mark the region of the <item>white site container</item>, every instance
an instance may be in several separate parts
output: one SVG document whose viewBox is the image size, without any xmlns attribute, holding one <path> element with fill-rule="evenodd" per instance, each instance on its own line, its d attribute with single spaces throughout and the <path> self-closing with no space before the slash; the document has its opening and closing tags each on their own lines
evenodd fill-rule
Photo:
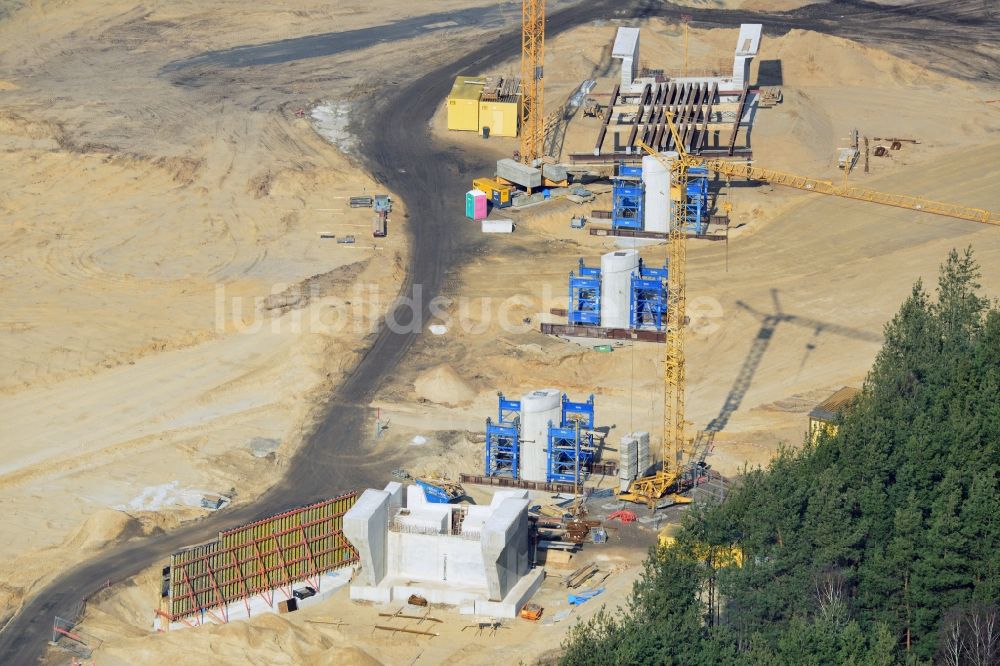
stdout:
<svg viewBox="0 0 1000 666">
<path fill-rule="evenodd" d="M 513 221 L 509 219 L 483 219 L 481 223 L 481 229 L 483 233 L 512 233 L 514 229 Z"/>
</svg>

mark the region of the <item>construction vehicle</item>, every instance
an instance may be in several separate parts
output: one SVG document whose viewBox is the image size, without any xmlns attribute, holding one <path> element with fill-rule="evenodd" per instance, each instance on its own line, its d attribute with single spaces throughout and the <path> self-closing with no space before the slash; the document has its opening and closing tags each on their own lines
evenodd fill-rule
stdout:
<svg viewBox="0 0 1000 666">
<path fill-rule="evenodd" d="M 522 37 L 521 70 L 522 99 L 520 137 L 518 157 L 523 163 L 530 164 L 541 156 L 544 133 L 544 92 L 543 75 L 545 20 L 545 0 L 522 0 Z"/>
<path fill-rule="evenodd" d="M 542 615 L 543 609 L 540 605 L 533 603 L 528 603 L 520 611 L 519 616 L 524 619 L 534 622 L 538 621 Z"/>
<path fill-rule="evenodd" d="M 387 236 L 387 212 L 381 211 L 374 216 L 372 226 L 373 237 L 379 238 Z"/>
<path fill-rule="evenodd" d="M 594 117 L 603 120 L 604 114 L 606 111 L 606 106 L 601 104 L 596 100 L 592 98 L 587 98 L 583 108 L 583 115 L 586 117 Z"/>
<path fill-rule="evenodd" d="M 380 194 L 373 197 L 373 205 L 376 215 L 373 221 L 373 238 L 385 237 L 387 233 L 387 229 L 388 215 L 392 208 L 391 199 L 388 195 Z"/>
<path fill-rule="evenodd" d="M 688 446 L 685 437 L 685 366 L 683 339 L 686 310 L 686 271 L 687 206 L 677 205 L 677 218 L 668 233 L 668 267 L 666 339 L 664 365 L 664 412 L 661 446 L 661 468 L 653 474 L 631 482 L 626 492 L 618 492 L 617 499 L 647 504 L 651 510 L 669 493 L 669 503 L 677 504 L 692 503 L 692 499 L 679 494 L 679 487 L 684 469 L 681 463 L 681 456 Z M 679 201 L 687 191 L 689 158 L 681 151 L 677 160 L 671 160 L 661 155 L 640 140 L 640 145 L 671 171 L 671 197 Z M 672 121 L 672 114 L 667 113 L 668 124 L 676 146 L 684 146 Z"/>
<path fill-rule="evenodd" d="M 416 478 L 414 482 L 423 490 L 426 500 L 431 503 L 453 503 L 459 501 L 467 496 L 464 488 L 460 484 L 443 480 L 428 478 Z"/>
<path fill-rule="evenodd" d="M 897 207 L 920 212 L 929 213 L 988 224 L 1000 225 L 1000 220 L 988 210 L 943 202 L 907 195 L 893 194 L 845 184 L 838 185 L 828 180 L 801 176 L 766 168 L 758 167 L 748 163 L 731 161 L 717 158 L 700 159 L 687 153 L 682 143 L 678 142 L 674 144 L 680 147 L 678 162 L 684 162 L 687 166 L 702 166 L 729 179 L 756 181 L 785 186 L 817 193 Z M 668 126 L 672 121 L 672 113 L 668 117 Z M 652 150 L 649 146 L 643 145 L 644 150 Z"/>
<path fill-rule="evenodd" d="M 668 309 L 664 366 L 664 415 L 661 445 L 661 468 L 653 474 L 632 481 L 626 492 L 618 492 L 618 499 L 647 504 L 652 510 L 665 498 L 674 503 L 691 503 L 692 499 L 679 494 L 681 483 L 687 472 L 700 467 L 713 444 L 716 432 L 711 429 L 699 432 L 692 443 L 685 438 L 685 363 L 683 349 L 683 337 L 686 320 L 686 251 L 688 219 L 688 206 L 677 204 L 675 219 L 668 234 Z M 713 158 L 703 159 L 688 153 L 673 120 L 673 113 L 667 112 L 665 116 L 678 157 L 672 159 L 662 155 L 641 140 L 637 143 L 649 154 L 661 162 L 671 173 L 671 200 L 680 204 L 682 193 L 687 192 L 688 169 L 702 167 L 730 178 L 767 182 L 819 193 L 996 225 L 1000 222 L 989 210 L 968 207 L 904 195 L 891 194 L 847 185 L 836 185 L 831 181 L 799 176 L 742 163 Z"/>
</svg>

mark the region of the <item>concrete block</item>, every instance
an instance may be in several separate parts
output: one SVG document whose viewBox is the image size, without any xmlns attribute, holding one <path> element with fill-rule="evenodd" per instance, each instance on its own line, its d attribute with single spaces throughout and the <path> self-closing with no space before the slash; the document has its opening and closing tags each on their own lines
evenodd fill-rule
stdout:
<svg viewBox="0 0 1000 666">
<path fill-rule="evenodd" d="M 406 487 L 406 497 L 405 506 L 411 509 L 415 509 L 427 504 L 426 496 L 422 488 L 416 484 L 412 484 Z"/>
<path fill-rule="evenodd" d="M 385 486 L 384 491 L 390 494 L 389 509 L 390 513 L 405 506 L 404 486 L 399 482 L 390 482 Z"/>
<path fill-rule="evenodd" d="M 500 490 L 495 492 L 492 498 L 489 506 L 494 508 L 499 507 L 501 503 L 507 499 L 530 499 L 530 492 L 526 489 L 511 489 L 507 490 Z"/>
<path fill-rule="evenodd" d="M 527 188 L 537 188 L 541 186 L 542 182 L 542 170 L 522 164 L 509 158 L 498 160 L 496 175 L 509 181 Z"/>
<path fill-rule="evenodd" d="M 543 176 L 548 180 L 557 182 L 567 180 L 568 178 L 568 173 L 566 167 L 561 165 L 555 165 L 545 164 L 542 168 Z"/>
<path fill-rule="evenodd" d="M 343 534 L 358 551 L 361 564 L 358 580 L 360 584 L 375 585 L 386 575 L 386 560 L 389 493 L 373 489 L 367 489 L 343 517 Z"/>
<path fill-rule="evenodd" d="M 514 230 L 514 225 L 512 220 L 508 219 L 484 219 L 481 223 L 481 231 L 484 233 L 512 233 Z"/>
<path fill-rule="evenodd" d="M 481 537 L 482 554 L 490 600 L 500 601 L 523 574 L 528 571 L 530 564 L 528 560 L 528 525 L 525 519 L 529 503 L 527 499 L 505 498 L 483 526 Z"/>
<path fill-rule="evenodd" d="M 544 569 L 536 568 L 520 579 L 517 583 L 501 601 L 476 601 L 475 605 L 476 615 L 504 618 L 516 618 L 521 609 L 540 588 L 545 578 Z"/>
</svg>

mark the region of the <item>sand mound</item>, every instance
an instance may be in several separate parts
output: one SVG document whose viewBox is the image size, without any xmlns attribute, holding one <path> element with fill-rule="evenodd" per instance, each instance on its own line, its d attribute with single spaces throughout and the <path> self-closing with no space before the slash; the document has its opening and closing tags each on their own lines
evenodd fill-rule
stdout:
<svg viewBox="0 0 1000 666">
<path fill-rule="evenodd" d="M 458 406 L 468 404 L 475 396 L 475 391 L 448 365 L 441 365 L 421 374 L 414 383 L 414 388 L 419 397 L 434 403 L 452 406 Z"/>
<path fill-rule="evenodd" d="M 785 87 L 866 85 L 893 88 L 903 88 L 937 85 L 945 83 L 961 84 L 955 80 L 877 48 L 869 47 L 848 39 L 796 29 L 783 36 L 769 40 L 767 58 L 781 60 L 782 83 Z M 829 62 L 837 62 L 837 67 L 828 67 Z"/>
<path fill-rule="evenodd" d="M 124 536 L 141 532 L 141 526 L 138 520 L 124 512 L 108 508 L 99 510 L 86 519 L 67 539 L 65 547 L 75 549 L 96 549 Z"/>
<path fill-rule="evenodd" d="M 343 648 L 334 648 L 325 652 L 322 656 L 311 662 L 315 666 L 379 666 L 383 663 L 374 658 L 362 649 L 355 647 L 345 647 Z"/>
</svg>

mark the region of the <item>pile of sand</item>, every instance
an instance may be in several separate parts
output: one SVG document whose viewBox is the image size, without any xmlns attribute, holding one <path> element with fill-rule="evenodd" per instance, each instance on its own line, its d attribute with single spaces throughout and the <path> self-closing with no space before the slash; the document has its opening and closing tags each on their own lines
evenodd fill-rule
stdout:
<svg viewBox="0 0 1000 666">
<path fill-rule="evenodd" d="M 414 383 L 414 388 L 418 396 L 432 403 L 450 406 L 459 406 L 469 404 L 474 398 L 476 393 L 455 371 L 450 365 L 443 364 L 425 372 L 418 376 Z"/>
<path fill-rule="evenodd" d="M 262 614 L 250 621 L 235 622 L 227 625 L 209 625 L 195 629 L 172 631 L 153 636 L 131 624 L 141 618 L 143 605 L 138 595 L 127 592 L 107 599 L 89 608 L 83 629 L 99 637 L 114 635 L 95 655 L 99 663 L 119 664 L 130 663 L 161 664 L 213 662 L 219 664 L 234 664 L 257 663 L 261 654 L 271 654 L 274 658 L 266 663 L 323 665 L 340 664 L 370 666 L 381 663 L 362 648 L 354 645 L 342 632 L 321 622 L 315 624 L 301 618 L 290 618 L 268 613 Z M 122 616 L 128 616 L 124 631 L 120 623 Z"/>
<path fill-rule="evenodd" d="M 74 550 L 97 549 L 121 538 L 140 533 L 142 529 L 139 521 L 127 513 L 109 508 L 99 510 L 94 513 L 75 530 L 66 540 L 65 547 Z"/>
</svg>

